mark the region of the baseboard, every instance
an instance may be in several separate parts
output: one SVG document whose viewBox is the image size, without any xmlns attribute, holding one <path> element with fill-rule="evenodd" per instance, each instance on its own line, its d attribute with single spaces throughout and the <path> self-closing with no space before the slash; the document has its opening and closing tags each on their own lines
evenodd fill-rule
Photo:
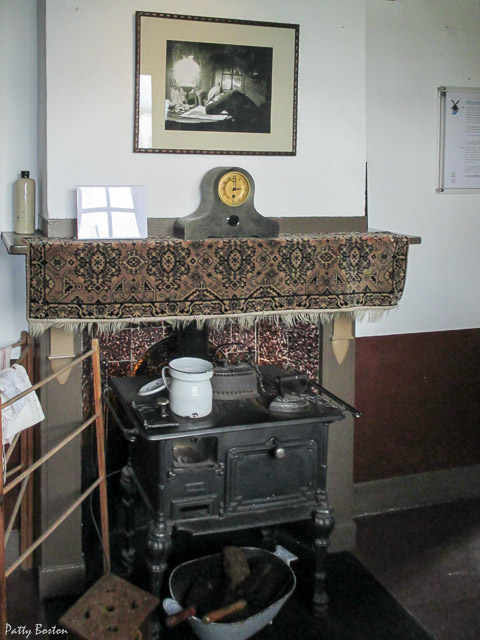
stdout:
<svg viewBox="0 0 480 640">
<path fill-rule="evenodd" d="M 429 505 L 450 502 L 458 500 L 480 497 L 480 464 L 451 469 L 403 476 L 383 480 L 360 483 L 354 485 L 354 509 L 355 517 Z"/>
<path fill-rule="evenodd" d="M 80 593 L 84 590 L 85 574 L 85 564 L 69 565 L 51 566 L 47 568 L 39 568 L 38 573 L 38 589 L 40 598 L 45 599 L 56 597 L 61 597 Z"/>
<path fill-rule="evenodd" d="M 71 595 L 81 592 L 84 586 L 85 574 L 85 566 L 83 563 L 79 565 L 56 566 L 38 569 L 38 584 L 39 594 L 41 598 L 48 598 Z M 12 530 L 6 547 L 5 562 L 7 567 L 17 560 L 20 554 L 20 532 L 17 530 Z"/>
</svg>

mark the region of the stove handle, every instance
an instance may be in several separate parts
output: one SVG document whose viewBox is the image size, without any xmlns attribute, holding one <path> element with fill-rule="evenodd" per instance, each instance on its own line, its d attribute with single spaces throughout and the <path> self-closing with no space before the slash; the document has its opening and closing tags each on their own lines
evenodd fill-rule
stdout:
<svg viewBox="0 0 480 640">
<path fill-rule="evenodd" d="M 286 451 L 285 447 L 280 444 L 277 439 L 273 437 L 266 443 L 271 447 L 270 452 L 273 457 L 280 460 L 284 459 L 286 456 Z"/>
<path fill-rule="evenodd" d="M 273 454 L 276 459 L 284 459 L 286 456 L 286 452 L 285 448 L 280 446 L 276 445 L 273 450 Z"/>
<path fill-rule="evenodd" d="M 320 385 L 311 379 L 308 380 L 309 384 L 325 395 L 333 400 L 340 405 L 344 409 L 352 414 L 354 418 L 360 418 L 362 414 L 360 411 Z"/>
<path fill-rule="evenodd" d="M 107 386 L 104 390 L 103 395 L 104 400 L 108 407 L 112 415 L 120 429 L 123 435 L 127 441 L 132 442 L 136 441 L 137 433 L 138 433 L 136 428 L 129 429 L 124 426 L 111 402 L 109 398 L 109 393 L 111 393 L 111 389 Z"/>
</svg>

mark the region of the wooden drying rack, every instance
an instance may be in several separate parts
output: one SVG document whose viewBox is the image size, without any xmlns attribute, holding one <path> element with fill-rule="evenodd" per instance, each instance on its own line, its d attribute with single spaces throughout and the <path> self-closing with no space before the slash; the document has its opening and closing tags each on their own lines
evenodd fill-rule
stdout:
<svg viewBox="0 0 480 640">
<path fill-rule="evenodd" d="M 92 357 L 93 383 L 93 414 L 59 443 L 34 463 L 33 431 L 37 426 L 31 427 L 16 435 L 5 456 L 6 466 L 17 443 L 21 443 L 21 463 L 10 470 L 4 467 L 3 456 L 0 456 L 0 640 L 6 640 L 6 580 L 11 573 L 21 565 L 24 569 L 31 568 L 31 555 L 35 549 L 45 541 L 88 496 L 98 487 L 100 499 L 101 531 L 104 554 L 104 570 L 106 574 L 110 569 L 110 558 L 104 434 L 104 427 L 101 400 L 101 385 L 99 347 L 98 340 L 92 339 L 92 348 L 55 373 L 44 378 L 25 391 L 0 404 L 0 446 L 3 450 L 2 410 L 70 370 L 87 359 Z M 89 426 L 95 422 L 98 466 L 98 478 L 60 516 L 52 525 L 35 540 L 33 530 L 33 490 L 31 474 Z M 33 340 L 29 334 L 22 332 L 21 340 L 10 347 L 21 347 L 21 354 L 15 363 L 23 365 L 31 379 L 33 372 Z M 10 566 L 6 567 L 5 551 L 7 542 L 19 511 L 20 511 L 20 555 Z M 20 489 L 9 521 L 5 529 L 4 496 L 20 484 Z M 17 473 L 12 481 L 7 479 Z"/>
</svg>

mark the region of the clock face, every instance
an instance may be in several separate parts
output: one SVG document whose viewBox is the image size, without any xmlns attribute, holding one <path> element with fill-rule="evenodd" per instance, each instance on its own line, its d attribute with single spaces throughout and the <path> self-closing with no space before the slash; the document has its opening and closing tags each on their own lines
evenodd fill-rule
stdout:
<svg viewBox="0 0 480 640">
<path fill-rule="evenodd" d="M 218 194 L 221 201 L 228 206 L 238 206 L 244 203 L 248 196 L 249 195 L 250 187 L 248 180 L 243 174 L 237 171 L 232 171 L 223 175 L 220 179 L 218 185 Z"/>
</svg>

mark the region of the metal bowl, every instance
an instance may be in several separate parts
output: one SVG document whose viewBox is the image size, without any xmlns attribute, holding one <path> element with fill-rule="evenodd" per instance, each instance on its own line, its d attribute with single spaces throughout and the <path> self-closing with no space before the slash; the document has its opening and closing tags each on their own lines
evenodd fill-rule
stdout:
<svg viewBox="0 0 480 640">
<path fill-rule="evenodd" d="M 294 591 L 296 584 L 296 577 L 289 565 L 296 557 L 278 545 L 275 553 L 257 548 L 243 547 L 249 564 L 262 560 L 272 564 L 277 572 L 281 573 L 280 587 L 269 603 L 262 609 L 243 619 L 232 622 L 204 623 L 201 618 L 194 616 L 188 620 L 194 633 L 202 640 L 246 640 L 271 622 Z M 167 614 L 171 615 L 183 609 L 181 604 L 196 576 L 205 575 L 205 571 L 216 573 L 222 570 L 222 554 L 220 553 L 184 563 L 175 568 L 170 577 L 169 586 L 172 599 L 168 598 L 163 601 L 163 606 Z"/>
</svg>

